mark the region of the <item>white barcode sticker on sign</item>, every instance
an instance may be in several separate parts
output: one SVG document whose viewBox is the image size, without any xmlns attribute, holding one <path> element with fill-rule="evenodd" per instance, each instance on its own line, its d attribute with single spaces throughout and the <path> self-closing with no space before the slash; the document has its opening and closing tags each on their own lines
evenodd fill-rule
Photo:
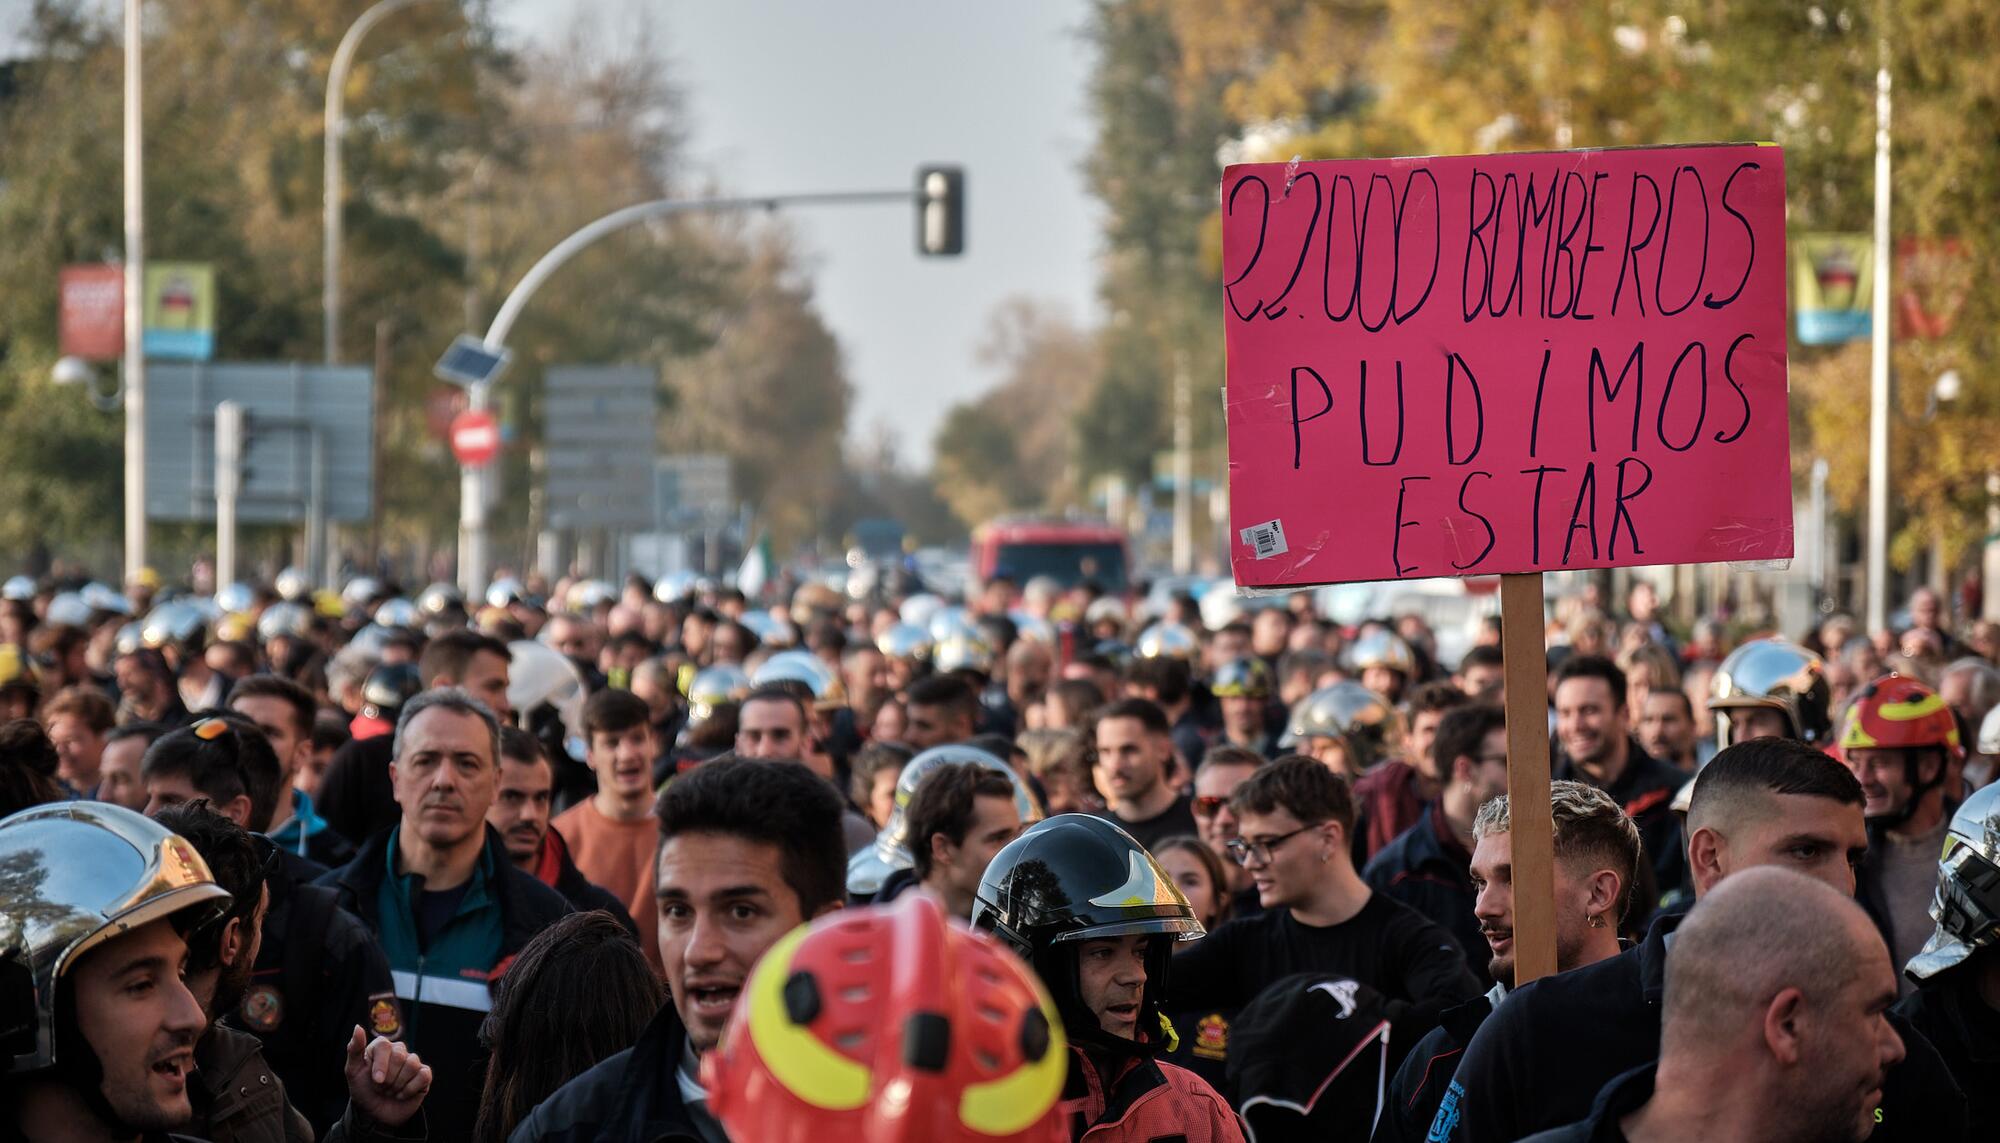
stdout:
<svg viewBox="0 0 2000 1143">
<path fill-rule="evenodd" d="M 1253 549 L 1255 559 L 1262 560 L 1286 553 L 1288 549 L 1281 521 L 1275 520 L 1241 529 L 1239 534 L 1242 542 Z"/>
</svg>

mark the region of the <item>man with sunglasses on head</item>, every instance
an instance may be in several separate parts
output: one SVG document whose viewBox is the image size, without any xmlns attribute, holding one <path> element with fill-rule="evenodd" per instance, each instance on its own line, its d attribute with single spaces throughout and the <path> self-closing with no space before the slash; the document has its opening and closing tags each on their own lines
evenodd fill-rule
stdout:
<svg viewBox="0 0 2000 1143">
<path fill-rule="evenodd" d="M 1353 867 L 1349 837 L 1356 817 L 1347 781 L 1315 760 L 1295 755 L 1276 760 L 1250 776 L 1235 791 L 1228 806 L 1238 820 L 1240 835 L 1229 844 L 1229 855 L 1249 872 L 1264 913 L 1227 922 L 1175 958 L 1172 1006 L 1229 1008 L 1246 1004 L 1274 980 L 1302 971 L 1335 973 L 1376 989 L 1386 1001 L 1392 1057 L 1429 1031 L 1445 1009 L 1479 995 L 1480 987 L 1454 938 L 1410 908 L 1371 890 Z"/>
<path fill-rule="evenodd" d="M 1230 798 L 1241 784 L 1262 767 L 1266 760 L 1255 752 L 1241 747 L 1224 744 L 1209 748 L 1195 772 L 1193 801 L 1191 806 L 1200 840 L 1221 859 L 1228 877 L 1227 890 L 1230 896 L 1229 917 L 1249 916 L 1261 911 L 1257 892 L 1247 870 L 1230 858 L 1229 843 L 1240 836 L 1240 823 L 1229 805 Z"/>
</svg>

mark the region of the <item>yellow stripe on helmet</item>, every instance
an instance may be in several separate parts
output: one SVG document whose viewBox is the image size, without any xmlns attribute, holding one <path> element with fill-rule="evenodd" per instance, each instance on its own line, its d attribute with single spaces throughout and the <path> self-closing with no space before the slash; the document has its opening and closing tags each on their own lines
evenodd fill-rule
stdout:
<svg viewBox="0 0 2000 1143">
<path fill-rule="evenodd" d="M 789 1091 L 807 1104 L 829 1111 L 851 1111 L 867 1103 L 870 1085 L 870 1069 L 835 1051 L 808 1028 L 794 1023 L 785 1008 L 783 992 L 794 954 L 809 932 L 808 925 L 800 925 L 771 948 L 750 981 L 748 1028 L 759 1057 L 775 1078 Z"/>
<path fill-rule="evenodd" d="M 1019 1134 L 1040 1120 L 1059 1097 L 1068 1073 L 1067 1046 L 1059 1017 L 1046 993 L 1037 987 L 1037 1000 L 1049 1027 L 1049 1047 L 1040 1060 L 1028 1063 L 1014 1072 L 993 1081 L 969 1085 L 962 1094 L 958 1112 L 963 1125 L 990 1136 L 1003 1137 Z"/>
</svg>

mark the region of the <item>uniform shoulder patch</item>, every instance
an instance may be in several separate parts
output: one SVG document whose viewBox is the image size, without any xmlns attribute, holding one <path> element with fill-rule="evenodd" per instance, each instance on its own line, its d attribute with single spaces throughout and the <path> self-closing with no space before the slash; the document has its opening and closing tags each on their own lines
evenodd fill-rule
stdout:
<svg viewBox="0 0 2000 1143">
<path fill-rule="evenodd" d="M 284 1003 L 282 994 L 274 985 L 260 984 L 252 987 L 247 991 L 239 1007 L 239 1012 L 245 1026 L 250 1030 L 261 1035 L 269 1034 L 279 1028 L 284 1016 Z"/>
<path fill-rule="evenodd" d="M 370 1028 L 375 1035 L 392 1038 L 400 1034 L 402 1030 L 400 1012 L 393 994 L 384 993 L 371 996 L 368 1014 Z"/>
<path fill-rule="evenodd" d="M 1229 1021 L 1219 1013 L 1210 1013 L 1196 1022 L 1194 1040 L 1191 1049 L 1194 1055 L 1206 1059 L 1220 1061 L 1225 1059 L 1229 1035 Z"/>
</svg>

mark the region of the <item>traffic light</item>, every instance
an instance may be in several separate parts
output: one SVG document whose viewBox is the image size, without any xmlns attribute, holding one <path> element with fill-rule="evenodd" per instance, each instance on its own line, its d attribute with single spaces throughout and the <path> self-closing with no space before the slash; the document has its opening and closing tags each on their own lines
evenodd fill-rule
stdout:
<svg viewBox="0 0 2000 1143">
<path fill-rule="evenodd" d="M 955 166 L 928 166 L 919 169 L 917 177 L 917 197 L 918 251 L 925 256 L 956 256 L 964 252 L 965 177 L 963 168 Z"/>
</svg>

